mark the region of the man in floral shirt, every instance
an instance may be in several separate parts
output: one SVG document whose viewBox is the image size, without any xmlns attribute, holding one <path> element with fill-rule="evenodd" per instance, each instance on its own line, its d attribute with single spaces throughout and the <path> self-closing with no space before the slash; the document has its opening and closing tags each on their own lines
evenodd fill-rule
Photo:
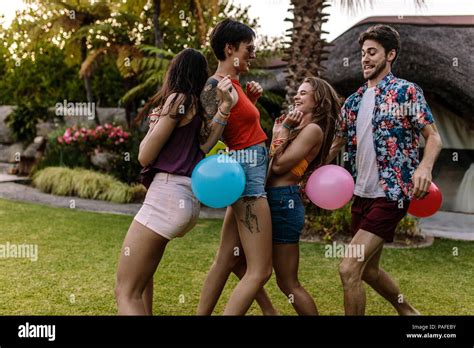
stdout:
<svg viewBox="0 0 474 348">
<path fill-rule="evenodd" d="M 400 38 L 398 32 L 390 26 L 375 25 L 360 35 L 359 42 L 362 54 L 361 61 L 364 78 L 368 81 L 346 100 L 341 111 L 342 115 L 340 124 L 329 157 L 331 161 L 345 144 L 348 150 L 345 154 L 356 182 L 352 207 L 352 244 L 361 246 L 364 253 L 363 262 L 356 258 L 347 257 L 341 262 L 339 270 L 344 290 L 344 306 L 347 315 L 363 315 L 365 311 L 365 296 L 362 279 L 393 305 L 400 315 L 408 315 L 419 314 L 417 310 L 408 303 L 391 277 L 378 266 L 384 243 L 393 241 L 396 226 L 406 214 L 411 198 L 425 198 L 431 182 L 431 174 L 434 163 L 442 147 L 441 139 L 434 123 L 433 117 L 420 88 L 414 83 L 395 77 L 390 71 L 400 51 Z M 420 132 L 426 141 L 423 159 L 420 164 L 418 149 Z"/>
</svg>

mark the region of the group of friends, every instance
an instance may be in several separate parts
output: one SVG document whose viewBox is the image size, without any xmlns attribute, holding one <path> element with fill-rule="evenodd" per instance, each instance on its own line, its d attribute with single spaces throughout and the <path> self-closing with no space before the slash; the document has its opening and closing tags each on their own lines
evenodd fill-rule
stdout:
<svg viewBox="0 0 474 348">
<path fill-rule="evenodd" d="M 139 160 L 143 167 L 143 182 L 148 189 L 143 205 L 131 224 L 124 241 L 118 264 L 115 292 L 119 315 L 152 315 L 153 277 L 169 241 L 192 230 L 199 216 L 200 203 L 191 190 L 191 175 L 194 168 L 221 138 L 233 152 L 252 153 L 255 162 L 240 161 L 246 177 L 245 189 L 240 198 L 227 208 L 221 231 L 220 244 L 201 291 L 196 315 L 211 315 L 231 273 L 240 278 L 224 309 L 223 315 L 244 315 L 255 299 L 265 315 L 278 315 L 264 287 L 274 270 L 277 284 L 299 315 L 318 315 L 315 301 L 298 279 L 300 236 L 304 226 L 305 214 L 301 186 L 315 169 L 332 162 L 345 146 L 344 154 L 355 180 L 350 243 L 362 247 L 363 257 L 344 257 L 338 267 L 344 294 L 345 315 L 365 315 L 364 281 L 392 305 L 400 315 L 420 314 L 406 299 L 391 276 L 379 266 L 384 243 L 393 241 L 396 225 L 406 215 L 411 198 L 424 198 L 432 181 L 431 172 L 442 145 L 433 117 L 420 88 L 414 83 L 396 77 L 390 72 L 400 53 L 401 46 L 399 33 L 388 25 L 375 25 L 362 32 L 359 38 L 362 72 L 366 83 L 342 103 L 340 97 L 329 83 L 319 77 L 304 76 L 288 112 L 275 120 L 270 147 L 266 147 L 267 137 L 260 124 L 260 114 L 256 104 L 264 91 L 258 82 L 252 81 L 243 86 L 239 83 L 241 75 L 249 71 L 251 63 L 256 57 L 255 32 L 244 24 L 229 18 L 218 23 L 210 35 L 210 44 L 218 62 L 217 70 L 209 78 L 207 61 L 199 51 L 188 47 L 176 55 L 171 62 L 161 88 L 142 109 L 139 118 L 148 117 L 149 129 L 140 145 Z M 420 133 L 425 139 L 423 159 L 419 160 L 419 145 Z M 415 103 L 417 108 L 392 108 Z"/>
</svg>

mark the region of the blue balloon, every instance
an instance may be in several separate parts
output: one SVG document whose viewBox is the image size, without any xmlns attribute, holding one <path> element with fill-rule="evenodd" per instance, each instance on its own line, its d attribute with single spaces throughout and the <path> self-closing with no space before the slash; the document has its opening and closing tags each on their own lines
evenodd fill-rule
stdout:
<svg viewBox="0 0 474 348">
<path fill-rule="evenodd" d="M 237 201 L 244 191 L 246 180 L 244 171 L 241 165 L 229 156 L 222 154 L 209 156 L 200 161 L 193 170 L 191 178 L 192 182 L 192 191 L 201 203 L 212 208 L 222 208 L 230 205 Z"/>
</svg>

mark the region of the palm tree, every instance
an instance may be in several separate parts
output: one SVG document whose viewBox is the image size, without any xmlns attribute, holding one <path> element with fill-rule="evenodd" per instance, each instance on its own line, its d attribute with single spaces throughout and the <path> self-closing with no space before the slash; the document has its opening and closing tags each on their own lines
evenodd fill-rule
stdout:
<svg viewBox="0 0 474 348">
<path fill-rule="evenodd" d="M 175 55 L 176 53 L 149 45 L 143 45 L 138 49 L 141 55 L 138 61 L 138 67 L 137 78 L 139 82 L 133 88 L 129 89 L 121 99 L 121 103 L 126 106 L 137 102 L 141 99 L 145 99 L 149 96 L 154 94 L 162 84 L 164 77 L 170 61 Z"/>
<path fill-rule="evenodd" d="M 159 28 L 159 20 L 161 9 L 161 0 L 153 0 L 153 23 L 154 39 L 155 47 L 160 48 L 163 46 L 160 29 Z"/>
<path fill-rule="evenodd" d="M 45 13 L 33 25 L 30 35 L 33 42 L 40 39 L 52 40 L 64 33 L 75 33 L 82 28 L 91 26 L 97 21 L 103 20 L 110 17 L 111 13 L 110 8 L 107 4 L 99 2 L 91 4 L 87 1 L 83 0 L 75 1 L 62 1 L 56 0 L 52 1 L 38 0 L 26 0 L 27 3 L 31 3 L 40 6 L 40 13 Z M 89 53 L 89 49 L 86 35 L 71 35 L 70 39 L 65 40 L 65 48 L 73 57 L 78 55 L 83 63 L 87 58 Z M 86 92 L 87 102 L 94 103 L 94 97 L 90 74 L 86 74 L 80 77 L 83 79 Z M 97 124 L 100 124 L 99 117 L 93 118 Z"/>
<path fill-rule="evenodd" d="M 286 103 L 290 105 L 300 83 L 299 79 L 310 75 L 319 76 L 324 68 L 321 66 L 321 62 L 326 59 L 327 50 L 326 49 L 328 45 L 327 41 L 321 38 L 321 34 L 326 32 L 322 30 L 323 23 L 327 21 L 327 14 L 323 13 L 324 9 L 329 6 L 327 0 L 290 0 L 293 7 L 292 11 L 294 16 L 293 20 L 287 19 L 284 20 L 293 22 L 293 26 L 287 35 L 289 39 L 290 46 L 284 50 L 283 60 L 287 62 L 286 71 Z"/>
<path fill-rule="evenodd" d="M 208 18 L 218 14 L 219 10 L 218 0 L 182 0 L 178 1 L 160 0 L 153 0 L 151 9 L 148 0 L 137 0 L 118 5 L 115 9 L 119 14 L 113 17 L 124 25 L 119 28 L 113 27 L 108 23 L 94 24 L 91 28 L 85 27 L 76 35 L 88 35 L 90 28 L 95 31 L 100 30 L 105 33 L 113 33 L 114 37 L 109 39 L 107 45 L 103 44 L 90 51 L 87 58 L 82 64 L 80 74 L 84 76 L 92 74 L 98 62 L 103 55 L 112 55 L 116 60 L 117 66 L 124 80 L 126 93 L 119 102 L 125 107 L 127 123 L 129 127 L 133 126 L 133 117 L 136 112 L 139 101 L 154 93 L 161 84 L 170 60 L 174 57 L 175 53 L 169 47 L 169 41 L 164 41 L 162 26 L 166 23 L 166 28 L 172 34 L 186 32 L 192 35 L 195 40 L 189 43 L 193 46 L 204 46 L 208 29 Z M 125 34 L 133 28 L 136 23 L 144 22 L 140 18 L 144 13 L 145 17 L 151 12 L 151 22 L 144 20 L 153 27 L 153 40 L 154 46 L 145 43 L 138 45 Z M 189 18 L 194 30 L 189 30 L 183 27 L 183 18 Z M 181 9 L 189 9 L 188 13 L 184 12 L 180 13 Z M 128 64 L 124 64 L 125 58 L 128 58 Z M 151 43 L 151 39 L 144 41 Z"/>
</svg>

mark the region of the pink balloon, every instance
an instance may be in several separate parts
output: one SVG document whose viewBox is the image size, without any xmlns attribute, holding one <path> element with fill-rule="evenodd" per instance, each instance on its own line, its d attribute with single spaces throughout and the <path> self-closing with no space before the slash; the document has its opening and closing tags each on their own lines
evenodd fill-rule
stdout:
<svg viewBox="0 0 474 348">
<path fill-rule="evenodd" d="M 325 165 L 314 171 L 308 180 L 305 190 L 308 197 L 314 204 L 324 209 L 333 210 L 343 207 L 352 198 L 354 191 L 354 181 L 351 175 L 347 170 L 340 166 L 334 165 Z"/>
</svg>

